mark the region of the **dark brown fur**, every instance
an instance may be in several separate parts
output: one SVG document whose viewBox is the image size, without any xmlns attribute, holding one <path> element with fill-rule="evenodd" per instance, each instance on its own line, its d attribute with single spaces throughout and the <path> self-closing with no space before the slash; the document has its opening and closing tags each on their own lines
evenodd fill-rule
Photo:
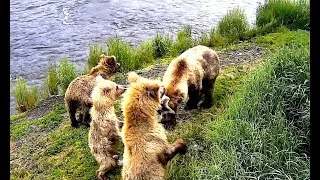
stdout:
<svg viewBox="0 0 320 180">
<path fill-rule="evenodd" d="M 83 75 L 78 77 L 72 81 L 66 91 L 65 96 L 65 104 L 68 111 L 72 127 L 78 127 L 79 123 L 82 123 L 89 127 L 90 120 L 90 116 L 89 111 L 92 105 L 91 95 L 92 91 L 96 83 L 96 79 L 95 81 L 96 76 L 101 75 L 105 79 L 109 79 L 110 76 L 120 70 L 120 65 L 116 61 L 115 56 L 109 56 L 101 55 L 101 58 L 99 64 L 92 68 L 89 74 Z M 81 109 L 80 110 L 80 116 L 77 122 L 75 114 L 77 110 Z"/>
</svg>

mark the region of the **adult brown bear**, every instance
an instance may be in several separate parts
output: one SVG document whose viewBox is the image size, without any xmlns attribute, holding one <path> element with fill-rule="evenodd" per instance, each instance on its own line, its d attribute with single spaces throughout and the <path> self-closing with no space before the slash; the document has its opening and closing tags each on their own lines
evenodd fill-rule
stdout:
<svg viewBox="0 0 320 180">
<path fill-rule="evenodd" d="M 219 72 L 220 67 L 219 58 L 215 51 L 205 46 L 199 45 L 198 46 L 191 48 L 184 52 L 179 56 L 172 60 L 167 69 L 163 77 L 163 84 L 165 88 L 165 95 L 169 97 L 170 101 L 163 105 L 167 107 L 169 106 L 172 110 L 172 112 L 177 112 L 178 105 L 187 100 L 189 96 L 185 109 L 192 109 L 197 108 L 198 103 L 201 99 L 202 95 L 204 96 L 204 100 L 200 106 L 204 108 L 208 108 L 212 107 L 213 103 L 213 95 L 214 85 Z M 164 122 L 166 127 L 170 126 L 175 125 L 176 119 L 175 113 L 168 113 L 164 112 L 162 122 Z"/>
</svg>

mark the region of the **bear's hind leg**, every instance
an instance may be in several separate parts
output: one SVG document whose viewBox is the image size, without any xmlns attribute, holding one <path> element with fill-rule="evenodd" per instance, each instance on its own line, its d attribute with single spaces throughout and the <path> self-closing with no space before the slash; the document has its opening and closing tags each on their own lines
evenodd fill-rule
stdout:
<svg viewBox="0 0 320 180">
<path fill-rule="evenodd" d="M 69 115 L 71 122 L 71 126 L 74 127 L 78 127 L 79 125 L 77 120 L 76 119 L 76 115 L 75 117 L 76 113 L 76 109 L 77 109 L 74 102 L 72 101 L 73 102 L 69 102 L 68 105 L 68 109 Z"/>
<path fill-rule="evenodd" d="M 109 171 L 114 168 L 115 168 L 117 164 L 116 165 L 116 160 L 111 157 L 106 157 L 108 158 L 103 159 L 103 161 L 98 170 L 97 171 L 97 178 L 100 180 L 105 180 L 110 179 L 107 176 L 108 171 Z"/>
<path fill-rule="evenodd" d="M 203 82 L 203 87 L 202 91 L 204 95 L 204 100 L 201 104 L 200 106 L 204 108 L 209 108 L 213 106 L 213 95 L 214 87 L 216 79 L 217 78 L 215 78 L 210 80 L 208 79 L 204 79 Z"/>
</svg>

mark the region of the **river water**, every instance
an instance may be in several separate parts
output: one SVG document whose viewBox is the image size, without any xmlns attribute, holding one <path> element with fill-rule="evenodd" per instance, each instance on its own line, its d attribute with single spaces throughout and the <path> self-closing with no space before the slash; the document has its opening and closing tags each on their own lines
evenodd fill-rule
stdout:
<svg viewBox="0 0 320 180">
<path fill-rule="evenodd" d="M 197 35 L 203 32 L 208 32 L 211 28 L 216 26 L 218 22 L 228 11 L 238 7 L 243 8 L 251 24 L 255 21 L 256 8 L 263 0 L 175 0 L 173 1 L 165 0 L 69 0 L 64 2 L 57 0 L 10 0 L 10 73 L 13 80 L 22 75 L 27 81 L 29 85 L 35 85 L 40 86 L 46 75 L 46 70 L 51 63 L 56 63 L 64 57 L 68 57 L 76 66 L 78 70 L 82 69 L 85 63 L 89 50 L 89 45 L 97 43 L 105 43 L 108 38 L 116 36 L 123 37 L 125 41 L 135 45 L 153 36 L 156 32 L 160 31 L 173 34 L 186 25 L 191 25 L 193 29 L 193 34 Z M 10 114 L 16 113 L 12 89 L 10 89 Z"/>
</svg>

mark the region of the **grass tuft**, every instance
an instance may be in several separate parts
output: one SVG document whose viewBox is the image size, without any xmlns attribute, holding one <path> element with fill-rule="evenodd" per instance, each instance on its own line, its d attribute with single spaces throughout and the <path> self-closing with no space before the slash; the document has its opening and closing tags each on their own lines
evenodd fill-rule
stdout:
<svg viewBox="0 0 320 180">
<path fill-rule="evenodd" d="M 91 45 L 90 48 L 89 57 L 87 62 L 87 66 L 89 70 L 95 66 L 99 63 L 100 58 L 99 58 L 101 54 L 105 54 L 105 51 L 104 50 L 101 46 L 97 45 Z"/>
<path fill-rule="evenodd" d="M 309 30 L 310 28 L 310 6 L 309 1 L 303 0 L 266 0 L 264 4 L 258 7 L 257 11 L 256 22 L 257 26 L 261 27 L 273 21 L 277 26 L 285 26 L 292 30 L 300 29 Z"/>
<path fill-rule="evenodd" d="M 47 78 L 45 80 L 45 86 L 48 91 L 49 95 L 57 95 L 59 92 L 59 81 L 58 76 L 56 71 L 56 67 L 52 66 L 50 68 L 49 66 Z"/>
<path fill-rule="evenodd" d="M 182 30 L 177 33 L 177 37 L 175 41 L 173 43 L 169 53 L 170 55 L 170 56 L 174 57 L 179 55 L 188 49 L 194 46 L 194 41 L 192 38 L 192 31 L 191 26 L 187 26 L 182 29 Z"/>
<path fill-rule="evenodd" d="M 17 105 L 18 112 L 24 112 L 33 108 L 36 104 L 38 100 L 37 88 L 35 86 L 29 87 L 27 85 L 26 81 L 23 77 L 19 77 L 16 82 L 13 88 L 13 95 L 15 99 L 15 101 Z"/>
<path fill-rule="evenodd" d="M 125 43 L 122 39 L 118 38 L 113 38 L 109 40 L 107 44 L 108 48 L 108 55 L 114 55 L 120 63 L 123 70 L 128 71 L 132 70 L 137 66 L 139 65 L 139 62 L 136 62 L 134 58 L 134 48 Z"/>
<path fill-rule="evenodd" d="M 72 80 L 74 80 L 77 76 L 76 70 L 72 63 L 69 62 L 68 59 L 62 59 L 58 65 L 57 72 L 58 77 L 59 81 L 59 85 L 61 89 L 63 95 L 65 92 Z"/>
<path fill-rule="evenodd" d="M 249 23 L 245 14 L 243 10 L 238 8 L 228 12 L 222 19 L 219 23 L 217 29 L 219 33 L 220 34 L 224 37 L 229 38 L 227 39 L 231 42 L 237 41 L 243 38 L 244 34 L 249 28 Z"/>
<path fill-rule="evenodd" d="M 152 40 L 152 45 L 154 49 L 154 59 L 165 57 L 169 52 L 171 48 L 173 42 L 171 38 L 167 35 L 165 36 L 158 33 L 157 33 L 153 39 Z"/>
</svg>

